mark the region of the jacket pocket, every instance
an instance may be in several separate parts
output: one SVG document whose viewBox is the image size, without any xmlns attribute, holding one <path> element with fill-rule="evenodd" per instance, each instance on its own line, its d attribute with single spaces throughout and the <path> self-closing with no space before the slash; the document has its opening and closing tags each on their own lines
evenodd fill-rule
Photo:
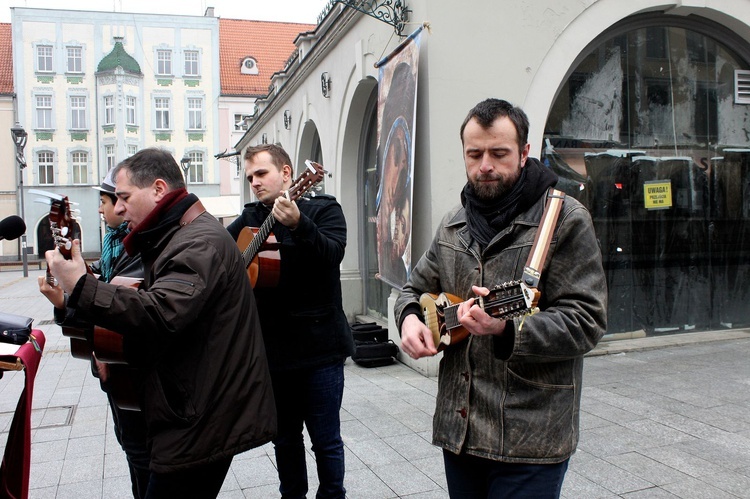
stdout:
<svg viewBox="0 0 750 499">
<path fill-rule="evenodd" d="M 574 412 L 576 404 L 574 385 L 559 385 L 542 383 L 522 378 L 509 369 L 507 391 L 503 409 L 505 434 L 503 454 L 514 458 L 555 459 L 565 459 L 574 451 L 578 436 L 578 427 Z"/>
<path fill-rule="evenodd" d="M 196 411 L 191 399 L 189 392 L 173 374 L 163 372 L 153 371 L 149 377 L 146 392 L 146 402 L 149 406 L 149 411 L 146 412 L 152 433 L 164 428 L 189 426 L 196 418 Z"/>
</svg>

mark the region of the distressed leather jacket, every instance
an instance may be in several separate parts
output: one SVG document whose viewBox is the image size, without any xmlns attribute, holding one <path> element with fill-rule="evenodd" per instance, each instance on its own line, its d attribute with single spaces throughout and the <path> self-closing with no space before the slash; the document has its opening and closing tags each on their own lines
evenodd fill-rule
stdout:
<svg viewBox="0 0 750 499">
<path fill-rule="evenodd" d="M 607 291 L 600 253 L 589 213 L 577 200 L 567 197 L 560 213 L 538 288 L 541 293 L 537 314 L 507 321 L 503 336 L 475 336 L 447 348 L 440 363 L 439 386 L 433 424 L 433 444 L 455 453 L 464 453 L 497 461 L 540 464 L 562 462 L 574 452 L 578 441 L 583 355 L 592 349 L 605 332 Z M 491 288 L 500 283 L 521 278 L 543 212 L 546 196 L 542 196 L 529 210 L 521 214 L 505 229 L 496 235 L 482 253 L 470 236 L 463 207 L 455 208 L 444 217 L 429 249 L 417 264 L 394 307 L 399 326 L 406 315 L 414 312 L 421 294 L 425 292 L 445 292 L 469 299 L 472 284 Z"/>
</svg>

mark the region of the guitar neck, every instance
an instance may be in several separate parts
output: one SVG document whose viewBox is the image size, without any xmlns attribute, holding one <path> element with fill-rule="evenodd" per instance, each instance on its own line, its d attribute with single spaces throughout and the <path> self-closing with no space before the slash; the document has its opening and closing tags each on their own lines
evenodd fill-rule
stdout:
<svg viewBox="0 0 750 499">
<path fill-rule="evenodd" d="M 527 309 L 520 288 L 513 287 L 509 289 L 503 288 L 497 290 L 493 290 L 490 295 L 483 297 L 475 297 L 475 303 L 493 317 L 499 319 L 507 319 L 517 316 L 521 311 Z M 450 330 L 462 327 L 457 314 L 460 303 L 444 307 L 444 318 L 446 330 Z"/>
<path fill-rule="evenodd" d="M 266 240 L 270 234 L 272 228 L 276 222 L 272 213 L 268 216 L 260 227 L 257 233 L 245 250 L 243 251 L 242 255 L 245 268 L 249 267 L 255 257 L 259 252 L 262 245 Z"/>
</svg>

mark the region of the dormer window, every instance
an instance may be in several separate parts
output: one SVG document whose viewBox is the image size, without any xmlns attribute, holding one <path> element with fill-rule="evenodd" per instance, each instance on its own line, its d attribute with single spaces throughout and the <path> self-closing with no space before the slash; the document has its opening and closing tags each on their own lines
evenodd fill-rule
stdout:
<svg viewBox="0 0 750 499">
<path fill-rule="evenodd" d="M 257 61 L 254 58 L 250 57 L 246 57 L 242 62 L 241 67 L 241 74 L 257 75 L 259 72 L 257 65 Z"/>
</svg>

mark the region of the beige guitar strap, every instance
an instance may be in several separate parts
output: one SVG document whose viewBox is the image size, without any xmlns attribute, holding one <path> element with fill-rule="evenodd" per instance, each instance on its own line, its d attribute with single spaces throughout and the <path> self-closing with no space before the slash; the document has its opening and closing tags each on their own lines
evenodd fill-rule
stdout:
<svg viewBox="0 0 750 499">
<path fill-rule="evenodd" d="M 527 286 L 537 288 L 541 276 L 542 268 L 544 264 L 558 218 L 561 209 L 565 198 L 565 193 L 556 189 L 549 189 L 547 193 L 547 200 L 540 224 L 537 231 L 533 245 L 524 269 L 523 277 L 523 281 Z"/>
</svg>

